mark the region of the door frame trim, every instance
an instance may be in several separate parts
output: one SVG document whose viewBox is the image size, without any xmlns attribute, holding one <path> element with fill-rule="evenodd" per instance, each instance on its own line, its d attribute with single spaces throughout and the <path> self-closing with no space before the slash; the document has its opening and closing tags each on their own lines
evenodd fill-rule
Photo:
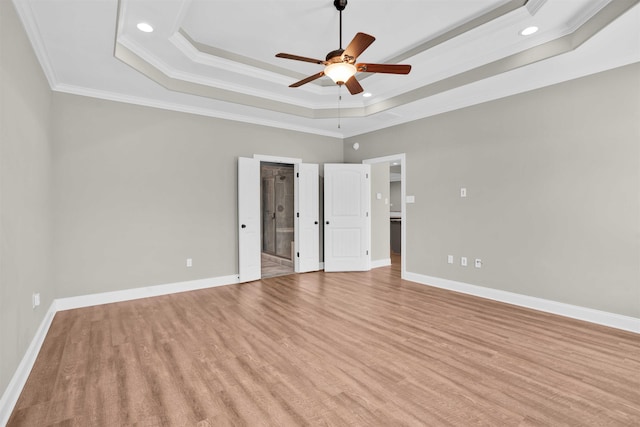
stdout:
<svg viewBox="0 0 640 427">
<path fill-rule="evenodd" d="M 253 154 L 253 159 L 259 161 L 259 167 L 261 167 L 263 162 L 267 163 L 271 163 L 292 165 L 304 163 L 301 158 L 294 158 L 288 157 L 267 155 L 257 154 Z M 295 260 L 291 260 L 294 262 L 294 274 L 300 274 L 295 271 Z M 262 204 L 259 210 L 262 216 Z M 262 264 L 261 266 L 261 279 L 262 277 Z M 261 234 L 262 232 L 262 220 L 261 222 Z M 294 201 L 294 207 L 295 205 L 295 199 Z M 294 209 L 295 212 L 295 206 Z"/>
<path fill-rule="evenodd" d="M 363 160 L 362 164 L 391 163 L 398 161 L 401 167 L 401 211 L 402 215 L 401 220 L 401 278 L 406 279 L 406 260 L 407 256 L 406 249 L 406 235 L 407 223 L 406 200 L 406 153 L 399 153 L 391 155 Z"/>
<path fill-rule="evenodd" d="M 302 163 L 302 159 L 298 158 L 292 158 L 266 155 L 254 154 L 253 158 L 262 162 L 276 163 L 287 164 L 293 164 Z"/>
</svg>

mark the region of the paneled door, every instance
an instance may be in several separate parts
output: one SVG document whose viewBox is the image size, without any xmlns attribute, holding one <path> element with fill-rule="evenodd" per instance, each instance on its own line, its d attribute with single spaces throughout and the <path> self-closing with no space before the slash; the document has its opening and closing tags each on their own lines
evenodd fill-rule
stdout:
<svg viewBox="0 0 640 427">
<path fill-rule="evenodd" d="M 299 163 L 294 165 L 294 209 L 295 213 L 294 240 L 295 249 L 294 254 L 294 270 L 299 273 L 319 270 L 319 173 L 317 164 L 309 164 Z"/>
<path fill-rule="evenodd" d="M 371 269 L 370 240 L 370 164 L 324 164 L 324 231 L 325 241 L 324 250 L 325 254 L 324 261 L 325 272 L 349 271 L 365 271 Z"/>
</svg>

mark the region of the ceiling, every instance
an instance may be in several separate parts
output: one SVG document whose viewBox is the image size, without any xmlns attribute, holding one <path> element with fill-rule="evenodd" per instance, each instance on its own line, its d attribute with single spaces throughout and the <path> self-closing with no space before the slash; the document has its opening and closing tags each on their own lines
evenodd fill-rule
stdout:
<svg viewBox="0 0 640 427">
<path fill-rule="evenodd" d="M 359 31 L 376 36 L 376 40 L 359 58 L 359 62 L 412 64 L 410 75 L 357 73 L 358 81 L 371 96 L 354 95 L 325 77 L 295 89 L 290 84 L 323 70 L 321 65 L 274 57 L 279 51 L 323 60 L 328 52 L 339 48 L 339 14 L 330 0 L 13 0 L 53 90 L 343 138 L 356 135 L 640 61 L 640 0 L 350 0 L 343 14 L 343 46 Z M 519 31 L 533 24 L 541 29 L 532 36 L 522 36 Z M 140 21 L 153 25 L 154 31 L 146 34 L 135 27 Z"/>
</svg>

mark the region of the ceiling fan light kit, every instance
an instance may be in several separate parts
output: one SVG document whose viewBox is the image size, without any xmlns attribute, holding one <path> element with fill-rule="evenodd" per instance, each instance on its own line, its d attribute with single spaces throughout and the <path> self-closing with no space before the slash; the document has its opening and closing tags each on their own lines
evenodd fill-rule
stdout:
<svg viewBox="0 0 640 427">
<path fill-rule="evenodd" d="M 340 62 L 336 63 L 331 63 L 325 67 L 324 74 L 331 78 L 336 84 L 341 85 L 347 82 L 351 77 L 355 75 L 357 71 L 356 67 L 352 64 L 345 62 Z"/>
<path fill-rule="evenodd" d="M 347 0 L 334 0 L 333 4 L 340 13 L 340 23 L 339 34 L 340 48 L 328 53 L 324 61 L 312 58 L 284 53 L 277 53 L 276 57 L 325 65 L 324 70 L 290 85 L 289 87 L 298 87 L 315 80 L 325 75 L 329 77 L 338 85 L 345 85 L 349 91 L 353 95 L 363 92 L 363 88 L 355 77 L 356 72 L 399 74 L 408 74 L 411 69 L 410 65 L 356 63 L 358 56 L 375 41 L 375 37 L 361 32 L 357 33 L 346 49 L 342 49 L 342 12 L 347 4 Z"/>
</svg>

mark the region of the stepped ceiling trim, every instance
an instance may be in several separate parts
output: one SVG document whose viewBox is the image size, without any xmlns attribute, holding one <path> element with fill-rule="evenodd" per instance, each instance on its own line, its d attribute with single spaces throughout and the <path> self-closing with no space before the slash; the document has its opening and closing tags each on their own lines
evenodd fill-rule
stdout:
<svg viewBox="0 0 640 427">
<path fill-rule="evenodd" d="M 264 96 L 259 96 L 200 83 L 186 76 L 179 78 L 170 76 L 171 70 L 169 66 L 163 66 L 164 71 L 150 63 L 124 44 L 116 39 L 114 50 L 114 56 L 169 90 L 200 96 L 204 96 L 223 101 L 312 119 L 341 117 L 350 118 L 365 117 L 503 73 L 574 50 L 633 6 L 640 0 L 632 1 L 613 1 L 607 4 L 595 14 L 575 28 L 569 34 L 492 62 L 395 96 L 361 107 L 339 108 L 315 108 L 274 100 Z M 398 62 L 425 51 L 481 26 L 516 9 L 524 8 L 528 1 L 516 0 L 508 3 L 420 45 L 390 58 L 388 62 Z M 181 28 L 178 33 L 199 52 L 209 56 L 215 56 L 273 73 L 283 74 L 296 78 L 303 76 L 278 67 L 193 41 Z"/>
<path fill-rule="evenodd" d="M 376 35 L 378 40 L 367 53 L 367 60 L 374 62 L 409 62 L 414 67 L 409 76 L 382 76 L 360 72 L 358 78 L 374 97 L 347 96 L 338 101 L 339 89 L 325 78 L 296 89 L 285 87 L 303 76 L 312 64 L 279 62 L 274 56 L 279 50 L 302 54 L 325 50 L 326 35 L 338 30 L 330 0 L 291 2 L 276 0 L 219 0 L 214 3 L 189 0 L 165 0 L 156 3 L 143 0 L 106 0 L 82 2 L 75 0 L 12 0 L 52 90 L 74 94 L 340 138 L 353 136 L 600 72 L 640 61 L 640 0 L 582 0 L 578 3 L 559 0 L 488 0 L 478 3 L 461 0 L 387 3 L 356 0 L 349 2 L 351 31 L 360 30 Z M 153 37 L 144 36 L 134 28 L 141 16 L 157 24 Z M 530 39 L 518 35 L 518 30 L 534 23 L 544 29 Z M 302 25 L 283 26 L 302 16 Z M 265 33 L 258 43 L 238 36 L 255 37 Z M 227 23 L 227 17 L 237 13 L 242 19 Z M 306 36 L 291 39 L 296 33 Z"/>
</svg>

